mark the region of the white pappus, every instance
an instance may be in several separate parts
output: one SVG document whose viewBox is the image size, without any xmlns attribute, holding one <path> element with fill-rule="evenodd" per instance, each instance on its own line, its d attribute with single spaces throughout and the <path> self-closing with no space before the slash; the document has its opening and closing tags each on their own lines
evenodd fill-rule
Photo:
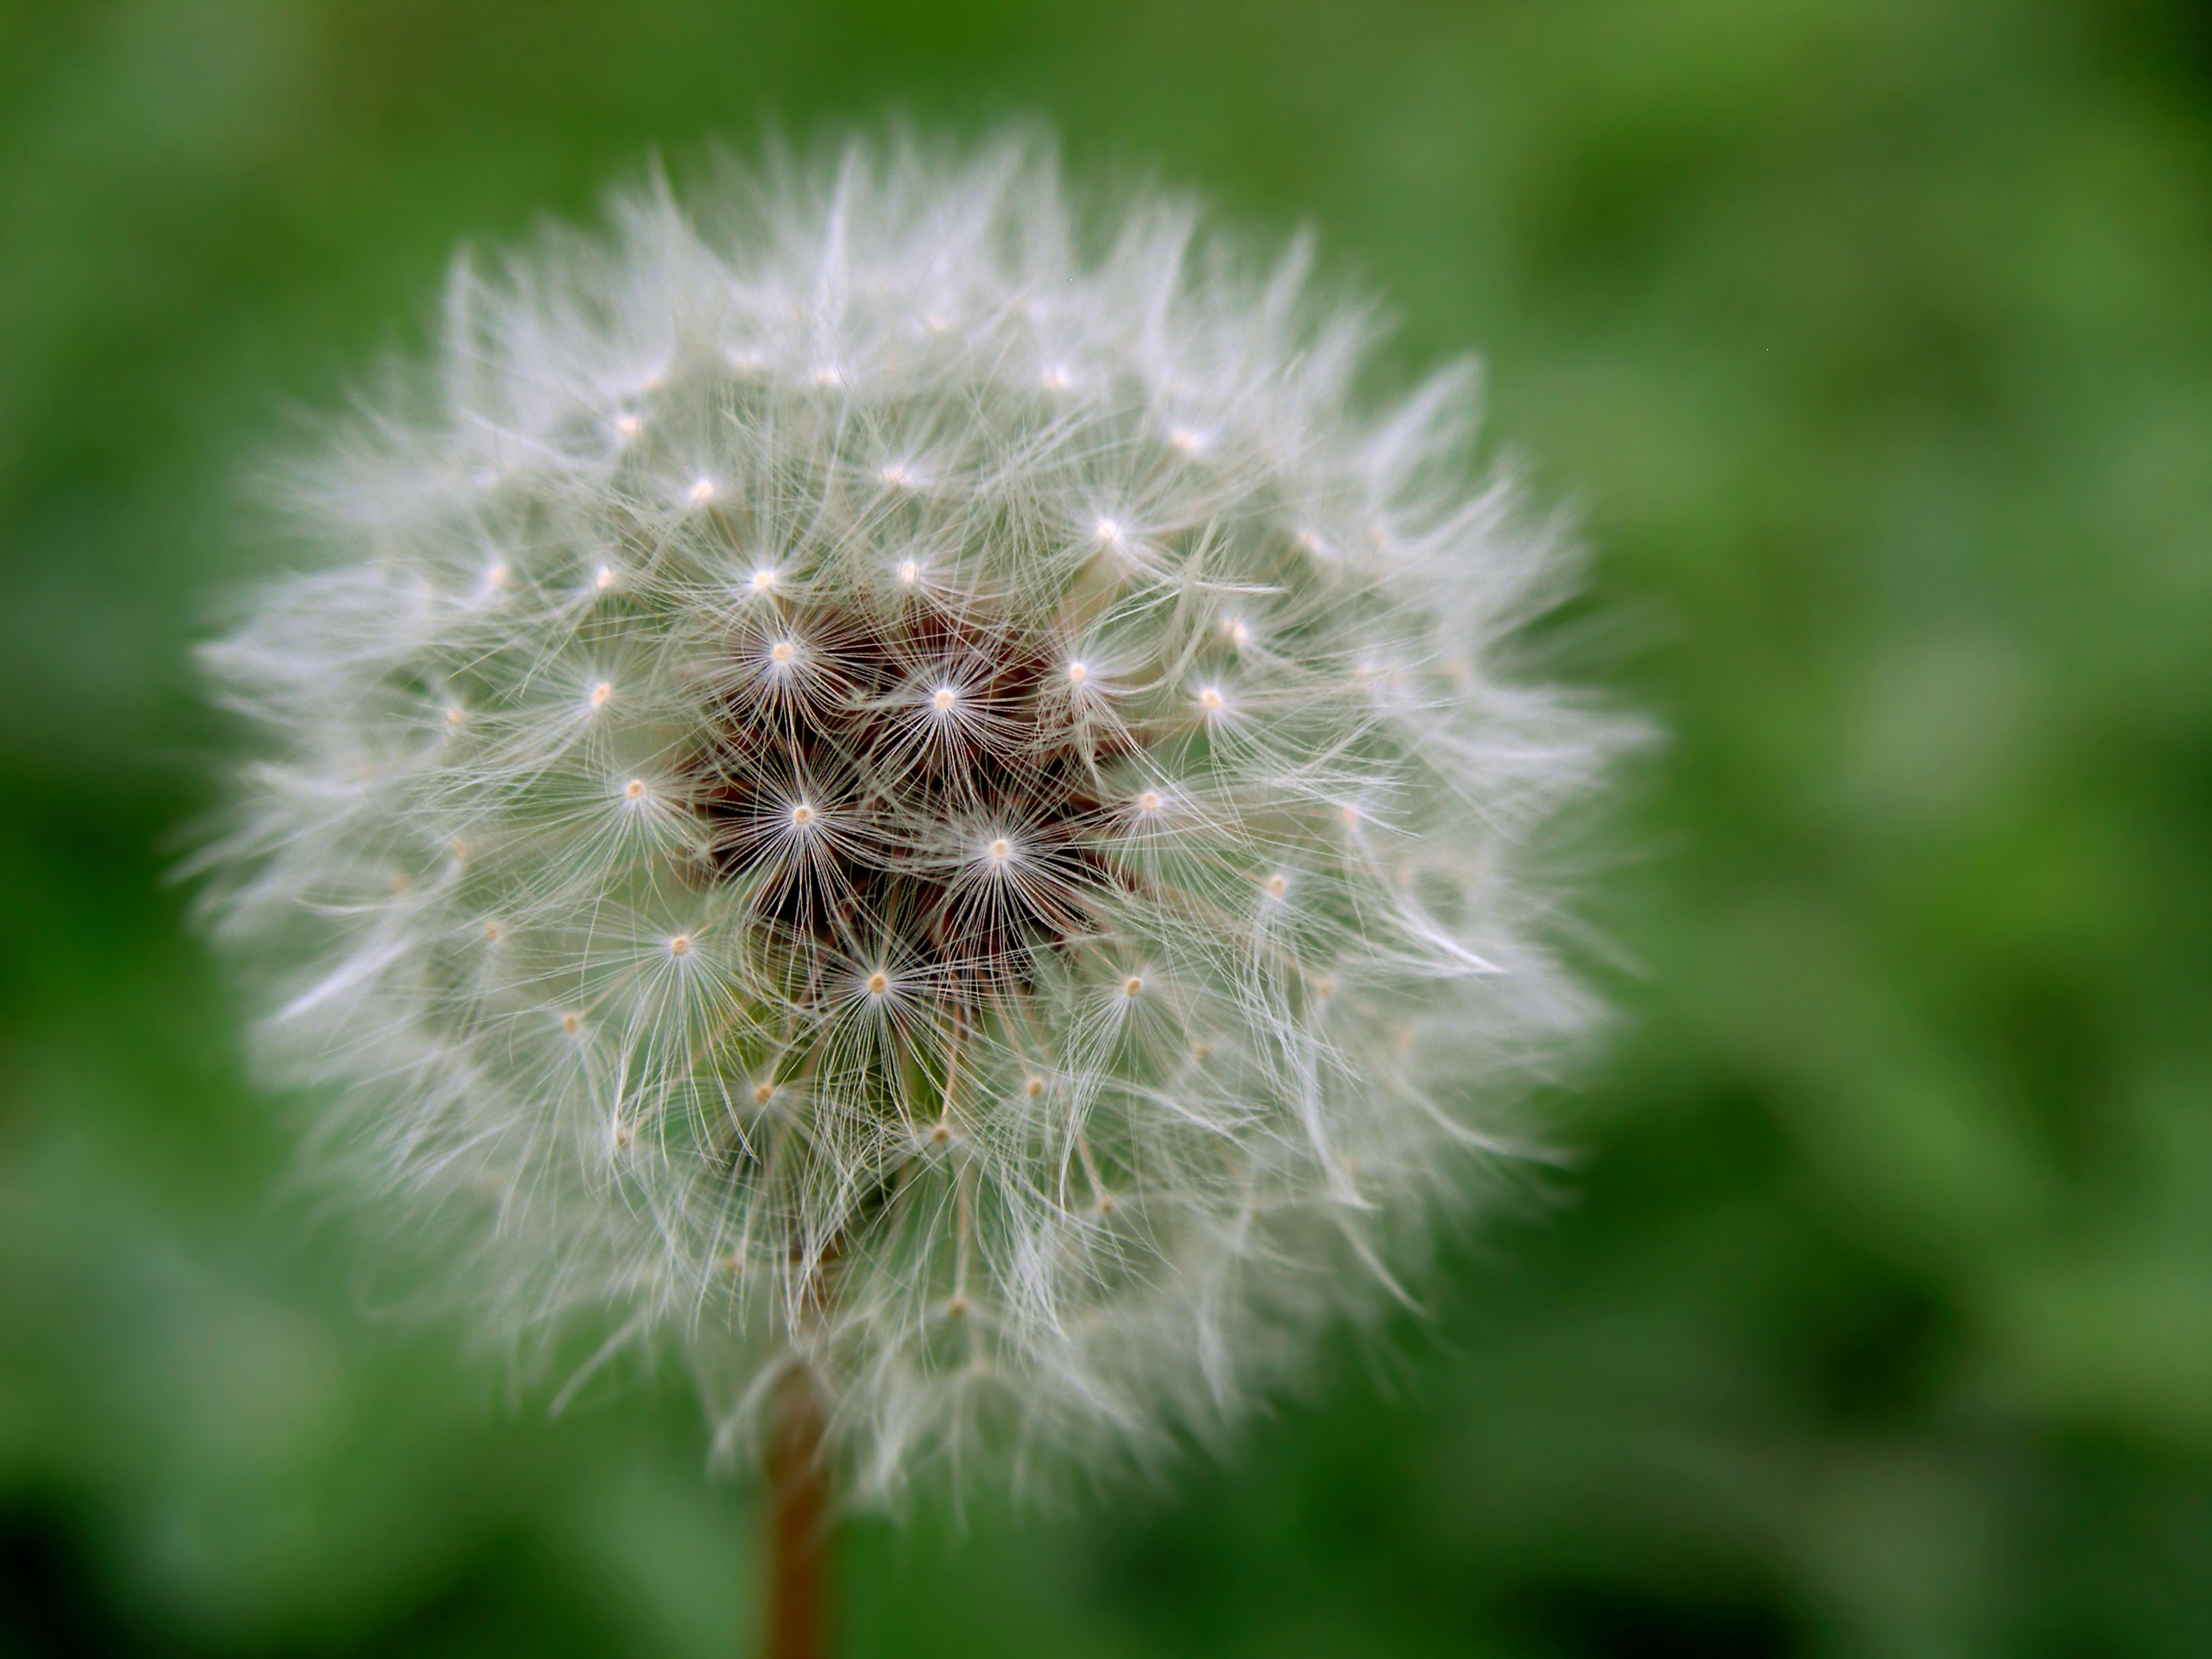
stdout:
<svg viewBox="0 0 2212 1659">
<path fill-rule="evenodd" d="M 1140 193 L 1109 221 L 1071 210 L 1047 146 L 1015 137 L 963 155 L 906 139 L 721 175 L 681 202 L 658 182 L 618 198 L 607 237 L 550 232 L 489 274 L 458 265 L 434 364 L 329 434 L 286 474 L 285 502 L 314 557 L 254 594 L 242 627 L 204 654 L 224 697 L 271 735 L 210 864 L 216 925 L 270 980 L 263 1049 L 281 1077 L 317 1087 L 316 1168 L 394 1206 L 489 1332 L 541 1346 L 583 1328 L 690 1356 L 727 1440 L 744 1437 L 782 1372 L 809 1367 L 857 1496 L 888 1497 L 923 1465 L 972 1453 L 1114 1459 L 1217 1427 L 1297 1369 L 1327 1320 L 1379 1307 L 1471 1165 L 1516 1155 L 1505 1110 L 1595 1012 L 1556 955 L 1561 896 L 1543 860 L 1558 810 L 1590 790 L 1630 728 L 1512 664 L 1516 632 L 1568 591 L 1572 564 L 1503 474 L 1471 471 L 1472 381 L 1457 368 L 1380 411 L 1354 396 L 1375 333 L 1364 310 L 1311 297 L 1305 243 L 1260 275 L 1199 234 L 1188 204 Z"/>
</svg>

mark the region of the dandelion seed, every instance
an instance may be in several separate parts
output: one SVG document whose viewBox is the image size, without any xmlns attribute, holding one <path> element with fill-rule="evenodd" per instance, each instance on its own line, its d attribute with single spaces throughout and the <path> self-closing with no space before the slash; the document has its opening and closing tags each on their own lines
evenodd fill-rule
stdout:
<svg viewBox="0 0 2212 1659">
<path fill-rule="evenodd" d="M 1330 1321 L 1375 1316 L 1472 1146 L 1591 1018 L 1554 945 L 1571 908 L 1548 884 L 1551 815 L 1589 789 L 1626 730 L 1520 671 L 1498 627 L 1564 586 L 1500 484 L 1463 471 L 1468 392 L 1455 381 L 1380 410 L 1355 400 L 1365 316 L 1187 243 L 1187 216 L 1149 198 L 1094 259 L 1047 161 L 1014 144 L 962 166 L 931 149 L 855 149 L 842 172 L 797 167 L 684 211 L 659 186 L 630 195 L 602 252 L 552 238 L 472 289 L 430 409 L 387 404 L 303 463 L 297 508 L 331 562 L 264 590 L 211 667 L 269 729 L 275 764 L 251 771 L 210 909 L 278 984 L 264 1049 L 334 1116 L 314 1142 L 331 1178 L 393 1201 L 494 1338 L 547 1357 L 629 1340 L 684 1349 L 727 1445 L 799 1365 L 817 1389 L 833 1461 L 876 1499 L 951 1458 L 1146 1458 L 1212 1431 L 1297 1371 Z"/>
</svg>

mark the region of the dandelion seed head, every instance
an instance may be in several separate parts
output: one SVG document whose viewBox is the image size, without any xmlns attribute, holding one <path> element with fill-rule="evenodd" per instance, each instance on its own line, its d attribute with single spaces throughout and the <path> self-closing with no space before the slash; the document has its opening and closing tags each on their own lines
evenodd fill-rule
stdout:
<svg viewBox="0 0 2212 1659">
<path fill-rule="evenodd" d="M 1565 556 L 1468 458 L 1468 385 L 1456 370 L 1391 408 L 1359 401 L 1367 309 L 1311 292 L 1297 254 L 1267 274 L 1191 240 L 1182 210 L 1146 196 L 1097 244 L 1040 149 L 1016 140 L 970 159 L 905 140 L 686 205 L 659 188 L 623 197 L 602 249 L 551 238 L 494 276 L 462 266 L 424 387 L 301 465 L 295 516 L 321 544 L 320 563 L 259 593 L 240 634 L 206 653 L 227 699 L 258 716 L 277 764 L 252 769 L 209 902 L 221 928 L 270 981 L 263 1051 L 337 1116 L 317 1141 L 331 1181 L 382 1194 L 490 1341 L 552 1357 L 581 1328 L 685 1352 L 721 1429 L 737 1437 L 795 1354 L 815 1375 L 860 1498 L 891 1498 L 919 1469 L 1032 1447 L 1097 1463 L 1154 1458 L 1297 1376 L 1330 1321 L 1375 1316 L 1503 1114 L 1595 1017 L 1554 947 L 1566 902 L 1542 855 L 1632 729 L 1515 666 L 1511 629 L 1566 592 Z"/>
</svg>

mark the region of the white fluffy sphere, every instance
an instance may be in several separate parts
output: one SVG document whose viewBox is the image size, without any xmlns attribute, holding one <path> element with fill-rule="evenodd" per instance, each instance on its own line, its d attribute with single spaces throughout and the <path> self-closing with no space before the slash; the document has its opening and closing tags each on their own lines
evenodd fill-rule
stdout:
<svg viewBox="0 0 2212 1659">
<path fill-rule="evenodd" d="M 1468 474 L 1469 377 L 1455 371 L 1376 414 L 1352 398 L 1370 330 L 1307 295 L 1303 245 L 1262 280 L 1194 238 L 1190 209 L 1147 196 L 1089 239 L 1037 147 L 1010 141 L 964 160 L 907 143 L 725 179 L 681 206 L 661 187 L 623 198 L 605 241 L 550 234 L 490 278 L 459 268 L 436 364 L 295 469 L 289 498 L 318 558 L 258 592 L 244 628 L 207 654 L 228 695 L 276 734 L 218 862 L 222 926 L 276 972 L 266 1050 L 327 1104 L 315 1158 L 341 1180 L 388 1193 L 493 1331 L 541 1340 L 585 1325 L 689 1352 L 733 1436 L 788 1366 L 808 1365 L 863 1493 L 888 1493 L 929 1456 L 972 1445 L 1125 1452 L 1213 1424 L 1297 1364 L 1325 1319 L 1370 1308 L 1474 1156 L 1504 1155 L 1496 1110 L 1590 1015 L 1546 940 L 1560 896 L 1537 863 L 1555 809 L 1590 787 L 1621 728 L 1501 660 L 1516 629 L 1559 596 L 1562 560 L 1499 477 Z"/>
</svg>

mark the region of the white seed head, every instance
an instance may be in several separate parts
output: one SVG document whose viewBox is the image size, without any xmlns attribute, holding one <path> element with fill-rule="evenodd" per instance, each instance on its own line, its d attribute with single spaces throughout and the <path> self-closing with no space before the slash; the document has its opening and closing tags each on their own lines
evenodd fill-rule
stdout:
<svg viewBox="0 0 2212 1659">
<path fill-rule="evenodd" d="M 1179 205 L 1139 200 L 1103 255 L 1087 254 L 1048 158 L 1018 142 L 968 161 L 908 141 L 730 191 L 693 219 L 661 189 L 625 198 L 606 248 L 551 238 L 495 281 L 463 267 L 422 395 L 380 411 L 301 467 L 296 515 L 324 544 L 320 567 L 264 590 L 242 632 L 206 653 L 228 698 L 262 717 L 280 763 L 253 768 L 210 904 L 271 974 L 265 1049 L 343 1120 L 316 1139 L 336 1177 L 385 1194 L 495 1340 L 550 1356 L 592 1326 L 684 1349 L 732 1438 L 795 1352 L 817 1376 L 858 1495 L 886 1497 L 940 1454 L 1027 1446 L 1102 1461 L 1202 1435 L 1296 1372 L 1329 1320 L 1376 1312 L 1468 1158 L 1499 1156 L 1498 1116 L 1592 1017 L 1548 933 L 1565 908 L 1543 861 L 1557 811 L 1590 789 L 1629 728 L 1512 670 L 1511 628 L 1564 592 L 1561 559 L 1499 478 L 1469 474 L 1463 374 L 1379 410 L 1358 402 L 1369 313 L 1310 295 L 1301 250 L 1269 276 L 1190 245 Z"/>
</svg>

